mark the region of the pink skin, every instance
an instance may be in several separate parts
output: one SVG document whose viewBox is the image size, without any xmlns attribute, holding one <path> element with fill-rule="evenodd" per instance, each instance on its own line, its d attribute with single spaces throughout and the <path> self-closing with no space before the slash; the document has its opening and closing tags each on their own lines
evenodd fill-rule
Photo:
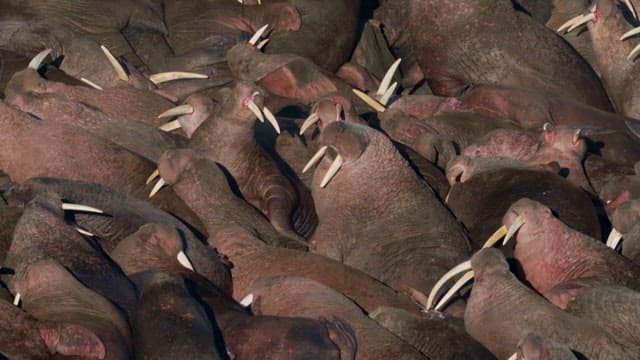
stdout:
<svg viewBox="0 0 640 360">
<path fill-rule="evenodd" d="M 610 249 L 604 244 L 588 236 L 570 228 L 555 217 L 549 208 L 537 202 L 527 199 L 522 199 L 512 205 L 503 218 L 503 223 L 508 229 L 519 215 L 525 222 L 517 233 L 514 257 L 518 260 L 526 281 L 536 290 L 557 306 L 563 309 L 586 287 L 597 286 L 603 284 L 619 284 L 638 289 L 637 277 L 640 272 L 633 264 Z"/>
</svg>

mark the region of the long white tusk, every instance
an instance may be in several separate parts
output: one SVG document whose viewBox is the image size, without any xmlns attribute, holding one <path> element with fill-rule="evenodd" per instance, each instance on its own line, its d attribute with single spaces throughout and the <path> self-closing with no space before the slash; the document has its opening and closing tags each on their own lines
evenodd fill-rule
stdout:
<svg viewBox="0 0 640 360">
<path fill-rule="evenodd" d="M 516 353 L 512 354 L 508 359 L 509 360 L 517 360 L 517 358 L 518 354 Z"/>
<path fill-rule="evenodd" d="M 304 122 L 301 127 L 299 133 L 301 135 L 303 135 L 305 131 L 319 120 L 319 117 L 317 113 L 313 113 L 309 115 L 309 116 Z"/>
<path fill-rule="evenodd" d="M 327 172 L 321 182 L 320 186 L 323 188 L 327 185 L 338 172 L 344 162 L 344 160 L 340 154 L 337 154 L 337 155 Z"/>
<path fill-rule="evenodd" d="M 71 203 L 63 203 L 61 207 L 62 207 L 63 210 L 68 211 L 72 211 L 87 212 L 92 213 L 103 214 L 104 212 L 103 210 L 88 206 L 79 204 Z"/>
<path fill-rule="evenodd" d="M 254 299 L 254 295 L 252 294 L 250 294 L 246 296 L 240 301 L 240 305 L 244 306 L 242 307 L 247 307 L 251 305 L 252 304 Z"/>
<path fill-rule="evenodd" d="M 380 99 L 380 103 L 385 106 L 387 105 L 391 97 L 395 92 L 396 88 L 397 88 L 398 84 L 397 82 L 394 82 L 382 96 Z"/>
<path fill-rule="evenodd" d="M 195 272 L 194 268 L 191 262 L 185 253 L 182 250 L 178 253 L 177 258 L 178 262 L 184 267 L 190 270 Z"/>
<path fill-rule="evenodd" d="M 321 160 L 322 158 L 326 153 L 329 147 L 325 145 L 320 148 L 309 161 L 305 166 L 302 171 L 304 173 L 317 163 L 317 162 Z"/>
<path fill-rule="evenodd" d="M 503 242 L 503 246 L 507 244 L 508 242 L 515 234 L 520 228 L 521 226 L 525 224 L 525 223 L 524 219 L 520 216 L 518 216 L 510 226 L 506 235 Z"/>
<path fill-rule="evenodd" d="M 459 291 L 462 287 L 474 277 L 474 272 L 471 270 L 464 274 L 452 287 L 443 297 L 438 304 L 434 308 L 436 311 L 440 311 L 447 303 L 453 295 Z"/>
<path fill-rule="evenodd" d="M 53 50 L 49 48 L 48 48 L 37 54 L 29 63 L 27 67 L 29 68 L 37 71 L 40 65 L 51 51 Z"/>
<path fill-rule="evenodd" d="M 503 225 L 486 241 L 482 248 L 487 248 L 492 246 L 505 236 L 507 234 L 507 230 L 506 226 Z"/>
<path fill-rule="evenodd" d="M 176 80 L 187 79 L 207 79 L 208 75 L 196 73 L 188 72 L 180 72 L 175 71 L 171 72 L 165 72 L 152 75 L 149 78 L 153 83 L 157 85 L 162 83 Z"/>
<path fill-rule="evenodd" d="M 381 96 L 385 94 L 389 88 L 390 85 L 394 75 L 397 70 L 399 65 L 402 60 L 401 58 L 398 58 L 389 68 L 382 80 L 376 93 L 377 95 Z"/>
<path fill-rule="evenodd" d="M 584 16 L 585 15 L 581 14 L 579 15 L 574 17 L 570 19 L 561 25 L 557 30 L 557 32 L 562 32 L 572 26 Z"/>
<path fill-rule="evenodd" d="M 637 20 L 638 19 L 637 14 L 630 0 L 623 0 L 623 2 L 627 7 L 631 13 L 634 18 L 635 19 Z"/>
<path fill-rule="evenodd" d="M 98 90 L 104 90 L 102 87 L 87 79 L 83 77 L 81 77 L 80 80 L 91 87 Z"/>
<path fill-rule="evenodd" d="M 266 38 L 268 39 L 262 39 L 264 40 L 260 41 L 256 47 L 259 51 L 260 50 L 268 43 L 270 39 Z"/>
<path fill-rule="evenodd" d="M 14 298 L 13 303 L 13 305 L 17 307 L 18 306 L 19 306 L 21 299 L 21 294 L 19 293 L 18 292 Z"/>
<path fill-rule="evenodd" d="M 258 30 L 256 32 L 251 38 L 249 41 L 249 44 L 255 46 L 257 42 L 262 36 L 267 29 L 269 25 L 267 24 L 263 26 Z"/>
<path fill-rule="evenodd" d="M 471 270 L 471 263 L 469 260 L 464 262 L 457 265 L 442 276 L 433 287 L 428 297 L 426 305 L 426 310 L 430 310 L 437 295 L 441 287 L 450 279 L 454 277 L 460 273 Z"/>
<path fill-rule="evenodd" d="M 165 132 L 170 132 L 181 128 L 181 124 L 180 124 L 179 120 L 174 120 L 172 121 L 171 121 L 158 127 L 158 129 L 159 129 Z"/>
<path fill-rule="evenodd" d="M 567 31 L 567 32 L 571 32 L 572 31 L 578 27 L 587 23 L 590 21 L 596 20 L 595 19 L 595 15 L 594 13 L 590 13 L 586 15 L 585 15 L 579 20 L 570 27 Z"/>
<path fill-rule="evenodd" d="M 248 109 L 257 117 L 260 122 L 264 122 L 264 117 L 261 111 L 257 105 L 251 100 L 250 99 L 247 105 Z"/>
<path fill-rule="evenodd" d="M 92 233 L 79 227 L 75 226 L 72 227 L 79 233 L 86 236 L 90 237 L 94 237 L 95 235 Z"/>
<path fill-rule="evenodd" d="M 264 114 L 266 118 L 273 127 L 277 133 L 278 134 L 280 134 L 280 128 L 276 118 L 275 117 L 271 111 L 265 106 L 263 109 Z"/>
<path fill-rule="evenodd" d="M 631 37 L 640 33 L 640 27 L 637 27 L 625 33 L 621 36 L 619 40 L 622 41 L 627 39 Z"/>
<path fill-rule="evenodd" d="M 361 91 L 357 89 L 352 89 L 353 92 L 376 111 L 379 112 L 383 112 L 387 109 L 386 108 L 376 100 L 370 96 Z"/>
<path fill-rule="evenodd" d="M 155 169 L 147 179 L 145 183 L 147 185 L 151 183 L 154 179 L 160 175 L 158 169 Z"/>
<path fill-rule="evenodd" d="M 151 198 L 157 194 L 160 190 L 166 183 L 165 182 L 161 177 L 154 186 L 148 197 Z"/>
<path fill-rule="evenodd" d="M 165 118 L 184 115 L 193 113 L 194 110 L 193 106 L 192 106 L 188 104 L 184 104 L 170 109 L 157 116 L 157 118 Z"/>
<path fill-rule="evenodd" d="M 623 236 L 617 229 L 613 228 L 610 233 L 608 238 L 606 242 L 606 245 L 610 248 L 615 250 L 619 244 L 622 239 Z"/>
<path fill-rule="evenodd" d="M 129 81 L 129 77 L 126 72 L 122 66 L 118 61 L 104 45 L 100 45 L 103 52 L 115 70 L 118 77 L 123 81 Z"/>
<path fill-rule="evenodd" d="M 631 51 L 627 58 L 629 60 L 633 60 L 640 52 L 640 44 L 639 44 Z"/>
</svg>

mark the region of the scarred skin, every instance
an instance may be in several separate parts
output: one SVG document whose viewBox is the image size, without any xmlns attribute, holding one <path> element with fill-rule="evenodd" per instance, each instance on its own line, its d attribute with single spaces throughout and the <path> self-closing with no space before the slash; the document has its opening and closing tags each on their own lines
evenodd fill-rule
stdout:
<svg viewBox="0 0 640 360">
<path fill-rule="evenodd" d="M 521 339 L 518 344 L 517 355 L 516 359 L 523 360 L 577 360 L 576 356 L 573 353 L 566 345 L 558 343 L 548 338 L 539 336 L 531 333 Z"/>
<path fill-rule="evenodd" d="M 618 284 L 636 290 L 640 288 L 638 280 L 640 268 L 602 243 L 588 236 L 570 228 L 554 216 L 549 208 L 535 201 L 525 198 L 514 203 L 504 216 L 503 223 L 509 228 L 518 215 L 526 222 L 517 233 L 514 256 L 518 261 L 524 279 L 537 291 L 559 308 L 564 309 L 581 293 L 590 288 L 597 286 Z"/>
<path fill-rule="evenodd" d="M 257 117 L 247 108 L 247 102 L 253 98 L 258 106 L 262 106 L 262 96 L 252 96 L 257 89 L 252 85 L 239 82 L 226 93 L 221 101 L 220 111 L 209 118 L 195 131 L 188 147 L 203 156 L 222 165 L 233 177 L 244 199 L 264 214 L 278 232 L 290 238 L 302 241 L 313 232 L 317 220 L 307 189 L 291 180 L 280 171 L 276 164 L 258 144 L 255 139 L 253 129 Z"/>
<path fill-rule="evenodd" d="M 359 269 L 395 288 L 402 284 L 424 291 L 429 288 L 446 267 L 465 256 L 468 250 L 465 236 L 455 220 L 439 201 L 433 192 L 413 171 L 384 135 L 366 126 L 341 122 L 331 124 L 322 132 L 320 145 L 326 145 L 332 148 L 320 163 L 315 172 L 312 190 L 320 223 L 311 240 L 314 251 Z M 324 189 L 320 184 L 333 160 L 334 149 L 346 160 L 337 174 Z"/>
<path fill-rule="evenodd" d="M 2 102 L 0 106 L 0 123 L 3 129 L 8 129 L 0 134 L 1 151 L 0 156 L 0 168 L 10 176 L 13 181 L 22 182 L 29 178 L 37 176 L 49 176 L 100 183 L 127 193 L 132 193 L 144 184 L 145 179 L 153 170 L 150 162 L 116 145 L 89 134 L 82 130 L 64 125 L 41 121 L 8 107 Z"/>
<path fill-rule="evenodd" d="M 227 256 L 234 265 L 232 271 L 234 282 L 235 298 L 239 300 L 250 293 L 250 285 L 264 277 L 289 276 L 308 278 L 332 288 L 351 299 L 366 312 L 371 312 L 381 306 L 389 306 L 403 309 L 412 312 L 416 312 L 417 308 L 408 298 L 398 294 L 390 288 L 357 270 L 325 257 L 314 254 L 267 246 L 254 236 L 242 229 L 236 228 L 231 228 L 223 230 L 214 238 L 208 240 Z"/>
<path fill-rule="evenodd" d="M 369 314 L 371 318 L 387 329 L 417 348 L 424 354 L 433 359 L 451 359 L 455 358 L 474 359 L 495 359 L 490 353 L 465 332 L 462 320 L 446 316 L 442 318 L 437 317 L 431 318 L 423 314 L 419 315 L 407 312 L 401 309 L 389 307 L 382 307 Z"/>
<path fill-rule="evenodd" d="M 181 274 L 188 274 L 193 271 L 186 268 L 178 262 L 177 256 L 180 251 L 184 252 L 194 270 L 222 290 L 229 294 L 233 294 L 233 288 L 230 269 L 230 264 L 215 252 L 210 250 L 197 252 L 185 243 L 183 238 L 175 228 L 164 225 L 151 223 L 143 226 L 135 233 L 123 239 L 111 253 L 111 257 L 122 269 L 128 275 L 145 271 L 150 268 L 156 271 L 168 271 Z M 200 260 L 198 263 L 192 259 Z"/>
<path fill-rule="evenodd" d="M 98 337 L 92 341 L 73 345 L 85 347 L 85 352 L 91 357 L 102 359 L 122 359 L 131 357 L 131 334 L 128 323 L 120 312 L 107 300 L 98 294 L 85 287 L 79 282 L 60 264 L 52 260 L 42 260 L 17 269 L 13 289 L 22 295 L 22 308 L 27 312 L 41 321 L 59 322 L 68 323 L 85 328 Z M 47 334 L 44 336 L 52 336 L 55 334 Z"/>
<path fill-rule="evenodd" d="M 596 75 L 586 62 L 567 43 L 544 26 L 522 13 L 516 11 L 509 0 L 469 0 L 461 1 L 411 0 L 410 5 L 410 29 L 413 47 L 426 78 L 434 94 L 448 96 L 461 87 L 471 84 L 485 83 L 530 88 L 550 94 L 567 96 L 604 110 L 612 109 L 607 96 Z"/>
<path fill-rule="evenodd" d="M 105 254 L 98 250 L 79 233 L 65 222 L 62 208 L 62 203 L 57 195 L 50 193 L 44 193 L 38 195 L 26 205 L 23 215 L 16 225 L 11 246 L 8 252 L 3 266 L 15 270 L 19 267 L 28 265 L 42 259 L 52 258 L 67 268 L 84 285 L 115 303 L 127 313 L 131 313 L 137 300 L 137 293 L 135 288 L 119 267 L 114 264 Z M 6 280 L 11 289 L 15 281 L 14 277 L 7 275 L 3 275 L 3 280 Z"/>
<path fill-rule="evenodd" d="M 474 272 L 474 282 L 465 312 L 465 327 L 469 334 L 491 351 L 497 358 L 507 358 L 514 353 L 521 338 L 532 332 L 561 343 L 591 359 L 634 359 L 637 352 L 637 347 L 626 349 L 611 336 L 595 324 L 568 314 L 555 307 L 516 279 L 509 271 L 509 266 L 501 252 L 496 249 L 484 249 L 475 254 L 471 259 L 471 265 Z"/>
<path fill-rule="evenodd" d="M 99 110 L 83 103 L 68 99 L 63 93 L 46 93 L 32 92 L 31 89 L 37 89 L 39 85 L 46 87 L 49 82 L 41 78 L 37 72 L 31 69 L 27 69 L 14 75 L 7 87 L 7 95 L 5 101 L 9 104 L 33 115 L 43 120 L 63 123 L 81 128 L 104 139 L 115 143 L 131 151 L 152 161 L 157 161 L 162 153 L 171 148 L 175 148 L 182 143 L 181 139 L 166 134 L 153 126 L 133 119 L 121 119 L 110 116 Z"/>
<path fill-rule="evenodd" d="M 210 238 L 215 237 L 218 231 L 229 226 L 236 225 L 257 233 L 259 237 L 269 245 L 287 247 L 297 249 L 306 250 L 307 246 L 306 242 L 300 242 L 289 239 L 276 232 L 265 217 L 246 202 L 233 193 L 225 173 L 217 164 L 196 154 L 191 149 L 169 151 L 163 155 L 158 165 L 161 177 L 177 194 L 202 220 Z"/>
<path fill-rule="evenodd" d="M 173 359 L 177 358 L 202 359 L 225 359 L 224 344 L 216 344 L 216 338 L 220 339 L 219 330 L 214 328 L 203 308 L 189 292 L 181 276 L 173 273 L 156 273 L 142 290 L 136 311 L 132 318 L 133 340 L 136 358 Z"/>
<path fill-rule="evenodd" d="M 426 359 L 423 354 L 379 325 L 374 321 L 365 315 L 357 305 L 343 295 L 324 285 L 309 279 L 300 277 L 263 277 L 251 286 L 250 291 L 254 298 L 251 310 L 258 315 L 284 316 L 289 317 L 327 318 L 333 316 L 337 316 L 349 323 L 353 329 L 357 343 L 356 359 Z M 283 297 L 284 292 L 288 295 Z"/>
<path fill-rule="evenodd" d="M 480 248 L 489 237 L 502 223 L 502 219 L 505 213 L 512 204 L 523 197 L 534 199 L 543 203 L 552 208 L 562 221 L 590 236 L 596 238 L 601 238 L 601 231 L 596 210 L 586 193 L 565 179 L 549 172 L 536 169 L 508 166 L 508 162 L 502 162 L 498 161 L 493 169 L 479 170 L 476 174 L 464 182 L 457 183 L 452 187 L 447 199 L 448 206 L 469 232 L 474 249 Z"/>
</svg>

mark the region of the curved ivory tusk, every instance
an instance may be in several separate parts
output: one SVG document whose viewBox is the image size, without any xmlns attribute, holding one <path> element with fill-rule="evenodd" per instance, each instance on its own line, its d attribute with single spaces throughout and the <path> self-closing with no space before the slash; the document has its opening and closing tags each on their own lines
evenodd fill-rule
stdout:
<svg viewBox="0 0 640 360">
<path fill-rule="evenodd" d="M 343 109 L 342 105 L 338 103 L 337 105 L 336 103 L 336 117 L 335 121 L 337 122 L 341 121 L 341 116 L 340 116 L 343 110 Z"/>
<path fill-rule="evenodd" d="M 482 248 L 487 248 L 492 246 L 505 236 L 507 234 L 507 230 L 506 226 L 503 225 L 486 241 Z"/>
<path fill-rule="evenodd" d="M 454 277 L 460 273 L 471 270 L 471 265 L 470 260 L 464 262 L 457 265 L 442 276 L 436 283 L 433 287 L 428 297 L 426 305 L 426 310 L 430 310 L 437 295 L 441 287 L 450 279 Z"/>
<path fill-rule="evenodd" d="M 88 206 L 79 204 L 71 203 L 63 203 L 62 206 L 61 206 L 63 210 L 68 211 L 75 211 L 93 213 L 99 214 L 103 214 L 104 212 L 103 210 Z"/>
<path fill-rule="evenodd" d="M 264 117 L 261 111 L 257 105 L 251 100 L 249 100 L 247 104 L 248 109 L 257 117 L 260 122 L 264 122 Z"/>
<path fill-rule="evenodd" d="M 625 40 L 631 37 L 640 33 L 640 27 L 637 27 L 623 34 L 619 39 L 621 41 Z"/>
<path fill-rule="evenodd" d="M 397 70 L 402 59 L 398 58 L 389 68 L 382 80 L 376 93 L 377 95 L 381 96 L 385 94 L 389 88 L 390 85 L 394 75 Z"/>
<path fill-rule="evenodd" d="M 94 237 L 95 235 L 92 233 L 79 227 L 75 226 L 72 227 L 79 233 L 86 236 L 90 237 Z"/>
<path fill-rule="evenodd" d="M 397 88 L 398 84 L 397 82 L 394 82 L 383 95 L 380 99 L 380 103 L 385 106 L 387 105 L 391 97 L 395 92 L 396 88 Z"/>
<path fill-rule="evenodd" d="M 583 16 L 585 15 L 581 14 L 570 19 L 561 25 L 557 30 L 557 32 L 562 32 L 567 29 L 574 25 L 576 22 L 583 18 Z"/>
<path fill-rule="evenodd" d="M 193 106 L 192 106 L 188 104 L 184 104 L 170 109 L 157 116 L 157 118 L 165 118 L 177 116 L 185 115 L 193 113 L 194 109 Z"/>
<path fill-rule="evenodd" d="M 100 90 L 104 90 L 102 87 L 87 79 L 83 77 L 81 77 L 80 80 L 84 83 L 95 89 Z"/>
<path fill-rule="evenodd" d="M 187 79 L 207 79 L 208 75 L 196 73 L 188 72 L 180 72 L 175 71 L 171 72 L 165 72 L 151 75 L 149 78 L 153 83 L 157 85 L 163 83 L 176 80 Z"/>
<path fill-rule="evenodd" d="M 276 118 L 275 117 L 271 111 L 265 106 L 263 109 L 264 114 L 266 118 L 273 127 L 277 133 L 278 134 L 280 134 L 280 128 Z"/>
<path fill-rule="evenodd" d="M 305 166 L 302 171 L 304 173 L 307 171 L 319 161 L 322 159 L 322 158 L 326 153 L 329 147 L 325 145 L 320 148 L 309 161 Z"/>
<path fill-rule="evenodd" d="M 18 306 L 19 306 L 21 299 L 21 294 L 19 293 L 18 292 L 14 298 L 13 303 L 13 305 L 17 307 Z"/>
<path fill-rule="evenodd" d="M 173 120 L 158 127 L 158 129 L 163 131 L 166 132 L 170 132 L 181 128 L 181 124 L 180 124 L 179 120 Z"/>
<path fill-rule="evenodd" d="M 158 168 L 151 173 L 151 174 L 147 179 L 145 183 L 145 185 L 147 185 L 151 183 L 156 177 L 160 176 Z"/>
<path fill-rule="evenodd" d="M 516 353 L 512 354 L 508 359 L 509 360 L 517 360 L 517 358 L 518 354 Z"/>
<path fill-rule="evenodd" d="M 40 65 L 51 51 L 53 50 L 49 48 L 42 51 L 35 56 L 34 57 L 29 63 L 27 67 L 27 68 L 32 69 L 37 71 Z"/>
<path fill-rule="evenodd" d="M 154 186 L 148 197 L 151 198 L 157 194 L 160 190 L 166 183 L 165 182 L 161 177 Z"/>
<path fill-rule="evenodd" d="M 329 183 L 338 172 L 344 162 L 344 160 L 340 154 L 337 154 L 337 155 L 327 172 L 321 182 L 320 186 L 323 188 Z"/>
<path fill-rule="evenodd" d="M 579 20 L 570 27 L 567 31 L 567 32 L 571 32 L 572 31 L 578 27 L 587 23 L 590 21 L 596 20 L 595 19 L 595 15 L 594 13 L 590 13 L 586 15 L 585 15 Z"/>
<path fill-rule="evenodd" d="M 525 223 L 524 219 L 520 216 L 518 216 L 510 226 L 506 235 L 503 242 L 503 246 L 507 244 L 508 242 L 515 234 L 520 228 L 521 226 L 525 224 Z"/>
<path fill-rule="evenodd" d="M 255 46 L 259 39 L 260 39 L 267 29 L 269 25 L 267 24 L 266 24 L 256 31 L 256 32 L 251 38 L 248 43 Z"/>
<path fill-rule="evenodd" d="M 383 112 L 387 109 L 386 108 L 376 100 L 370 96 L 361 91 L 357 89 L 352 89 L 353 92 L 366 103 L 374 109 L 375 111 L 379 112 Z"/>
<path fill-rule="evenodd" d="M 615 250 L 619 244 L 623 237 L 623 236 L 617 229 L 613 228 L 610 233 L 608 238 L 606 242 L 606 245 L 610 248 Z"/>
<path fill-rule="evenodd" d="M 630 0 L 623 0 L 623 2 L 629 10 L 634 18 L 635 19 L 637 20 L 638 19 L 637 14 Z"/>
<path fill-rule="evenodd" d="M 633 60 L 640 52 L 640 44 L 639 44 L 631 51 L 627 58 L 629 60 Z"/>
<path fill-rule="evenodd" d="M 194 268 L 191 262 L 185 253 L 182 250 L 178 253 L 177 258 L 178 262 L 184 267 L 190 270 L 195 272 Z"/>
<path fill-rule="evenodd" d="M 437 304 L 434 309 L 439 312 L 448 302 L 455 293 L 456 293 L 474 277 L 474 272 L 471 270 L 464 274 L 452 287 L 443 297 L 438 304 Z"/>
<path fill-rule="evenodd" d="M 299 131 L 299 135 L 303 135 L 305 131 L 319 120 L 319 117 L 317 113 L 312 113 L 303 123 Z"/>
<path fill-rule="evenodd" d="M 101 48 L 106 57 L 113 67 L 116 72 L 117 76 L 123 81 L 129 82 L 129 77 L 123 67 L 118 61 L 104 45 L 101 45 Z"/>
<path fill-rule="evenodd" d="M 550 122 L 545 122 L 543 125 L 543 131 L 552 131 L 553 129 L 553 124 L 549 123 Z"/>
<path fill-rule="evenodd" d="M 260 41 L 256 47 L 258 50 L 262 50 L 263 47 L 268 43 L 270 39 L 266 38 L 268 39 L 262 39 L 264 40 Z"/>
<path fill-rule="evenodd" d="M 240 305 L 244 306 L 242 307 L 247 307 L 251 305 L 252 304 L 254 299 L 254 295 L 253 294 L 249 294 L 240 301 Z"/>
</svg>

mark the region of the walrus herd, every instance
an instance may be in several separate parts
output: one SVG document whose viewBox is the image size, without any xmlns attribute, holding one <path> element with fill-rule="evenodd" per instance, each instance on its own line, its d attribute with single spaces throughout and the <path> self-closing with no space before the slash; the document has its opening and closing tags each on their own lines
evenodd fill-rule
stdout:
<svg viewBox="0 0 640 360">
<path fill-rule="evenodd" d="M 334 359 L 338 360 L 437 359 L 640 359 L 640 84 L 640 0 L 51 0 L 0 0 L 0 359 Z"/>
</svg>

